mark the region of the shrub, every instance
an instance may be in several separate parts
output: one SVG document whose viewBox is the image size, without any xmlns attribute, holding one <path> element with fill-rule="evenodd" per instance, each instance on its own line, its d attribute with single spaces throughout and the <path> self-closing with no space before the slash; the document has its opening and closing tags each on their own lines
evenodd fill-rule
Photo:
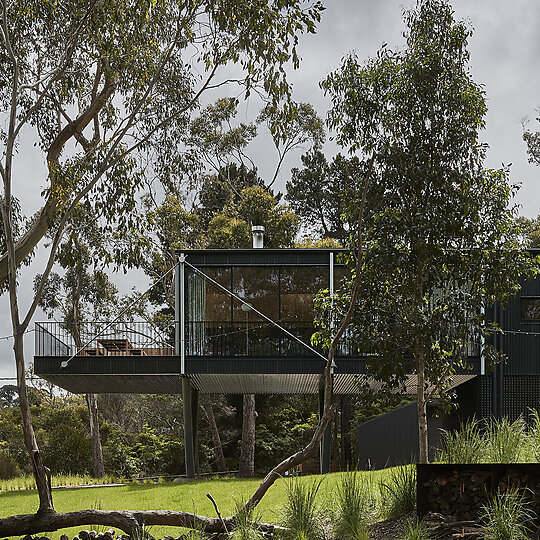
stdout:
<svg viewBox="0 0 540 540">
<path fill-rule="evenodd" d="M 4 450 L 0 450 L 0 480 L 8 480 L 12 479 L 16 477 L 20 474 L 20 471 L 16 461 L 12 458 L 8 452 Z"/>
<path fill-rule="evenodd" d="M 387 479 L 380 482 L 380 490 L 385 502 L 385 514 L 389 517 L 394 517 L 406 514 L 416 509 L 416 467 L 404 465 L 389 469 Z"/>
<path fill-rule="evenodd" d="M 367 540 L 369 537 L 368 526 L 370 519 L 375 512 L 375 506 L 372 487 L 360 475 L 356 470 L 352 472 L 343 473 L 337 485 L 336 504 L 332 517 L 334 533 L 338 538 L 346 540 Z"/>
<path fill-rule="evenodd" d="M 287 489 L 287 503 L 283 512 L 283 525 L 286 531 L 281 531 L 280 536 L 283 540 L 324 540 L 325 537 L 320 514 L 316 502 L 316 497 L 322 481 L 308 483 L 299 481 L 297 478 L 293 478 L 288 482 Z"/>
<path fill-rule="evenodd" d="M 516 492 L 511 492 L 503 494 L 499 494 L 492 499 L 488 504 L 483 507 L 483 513 L 482 517 L 484 540 L 527 540 L 529 537 L 529 525 L 534 518 L 533 513 L 526 508 L 524 504 L 523 496 Z"/>
</svg>

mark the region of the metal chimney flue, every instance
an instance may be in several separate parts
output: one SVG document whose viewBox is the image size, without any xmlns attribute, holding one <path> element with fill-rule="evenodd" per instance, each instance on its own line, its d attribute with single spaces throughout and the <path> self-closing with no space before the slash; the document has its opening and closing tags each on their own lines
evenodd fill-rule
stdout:
<svg viewBox="0 0 540 540">
<path fill-rule="evenodd" d="M 264 235 L 265 227 L 260 225 L 252 225 L 252 242 L 253 248 L 264 248 Z"/>
</svg>

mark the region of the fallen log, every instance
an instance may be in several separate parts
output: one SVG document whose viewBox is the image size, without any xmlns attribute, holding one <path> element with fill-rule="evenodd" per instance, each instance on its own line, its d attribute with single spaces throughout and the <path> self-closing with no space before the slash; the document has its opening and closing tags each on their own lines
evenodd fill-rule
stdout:
<svg viewBox="0 0 540 540">
<path fill-rule="evenodd" d="M 0 519 L 0 538 L 29 535 L 44 532 L 50 532 L 65 528 L 87 525 L 98 525 L 114 527 L 121 530 L 132 537 L 137 535 L 143 526 L 152 526 L 159 525 L 201 529 L 208 533 L 224 533 L 224 526 L 229 530 L 234 529 L 234 517 L 225 518 L 221 519 L 203 516 L 188 512 L 159 510 L 153 511 L 108 511 L 92 509 L 85 510 L 63 513 L 58 513 L 54 511 L 17 515 Z M 272 533 L 279 528 L 272 524 L 256 522 L 257 527 L 263 532 Z"/>
</svg>

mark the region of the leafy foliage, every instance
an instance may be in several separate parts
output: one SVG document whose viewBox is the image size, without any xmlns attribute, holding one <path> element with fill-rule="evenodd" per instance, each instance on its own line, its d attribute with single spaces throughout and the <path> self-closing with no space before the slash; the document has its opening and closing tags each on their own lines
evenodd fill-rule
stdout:
<svg viewBox="0 0 540 540">
<path fill-rule="evenodd" d="M 348 239 L 350 232 L 356 224 L 351 221 L 354 217 L 346 212 L 351 200 L 358 199 L 358 180 L 361 176 L 362 170 L 360 162 L 356 156 L 348 159 L 339 154 L 329 164 L 324 154 L 319 150 L 315 149 L 302 156 L 303 169 L 292 168 L 291 179 L 287 184 L 287 191 L 286 198 L 290 203 L 292 208 L 303 220 L 304 229 L 311 230 L 326 238 L 334 238 L 343 243 Z"/>
<path fill-rule="evenodd" d="M 510 201 L 517 188 L 509 183 L 508 170 L 483 170 L 486 147 L 479 139 L 487 109 L 483 87 L 471 79 L 467 46 L 472 32 L 465 22 L 456 21 L 449 3 L 444 0 L 420 0 L 415 8 L 405 13 L 406 49 L 391 52 L 384 46 L 375 57 L 361 66 L 353 53 L 344 59 L 341 68 L 328 76 L 323 85 L 333 101 L 328 123 L 337 130 L 339 143 L 376 156 L 375 180 L 369 194 L 365 227 L 365 241 L 360 282 L 360 297 L 350 333 L 361 350 L 373 353 L 369 366 L 372 374 L 390 386 L 400 386 L 407 374 L 414 373 L 418 376 L 419 427 L 421 460 L 427 460 L 426 402 L 435 393 L 444 395 L 457 367 L 467 367 L 467 348 L 497 328 L 484 314 L 483 307 L 504 302 L 519 290 L 519 278 L 534 275 L 536 263 L 520 249 L 520 229 L 516 222 L 516 209 Z M 332 304 L 344 312 L 351 293 L 346 293 Z M 347 213 L 357 217 L 358 200 L 352 200 Z M 352 245 L 348 263 L 354 267 L 356 245 Z M 332 302 L 329 298 L 323 307 L 329 309 Z"/>
</svg>

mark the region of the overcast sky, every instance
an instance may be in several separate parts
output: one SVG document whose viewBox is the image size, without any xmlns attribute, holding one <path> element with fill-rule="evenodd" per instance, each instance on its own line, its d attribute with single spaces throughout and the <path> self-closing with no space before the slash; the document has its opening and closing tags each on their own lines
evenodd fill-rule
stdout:
<svg viewBox="0 0 540 540">
<path fill-rule="evenodd" d="M 540 0 L 454 0 L 453 5 L 457 18 L 469 20 L 475 32 L 470 42 L 471 64 L 474 79 L 485 86 L 489 111 L 483 140 L 490 145 L 486 166 L 493 168 L 512 163 L 511 180 L 523 184 L 516 200 L 522 206 L 521 213 L 527 216 L 540 215 L 540 168 L 528 163 L 526 151 L 522 136 L 522 122 L 528 118 L 531 129 L 540 129 L 540 125 L 535 120 L 540 102 L 540 70 L 537 62 L 540 56 Z M 294 84 L 294 100 L 312 103 L 323 118 L 329 105 L 318 84 L 330 72 L 338 68 L 343 55 L 354 49 L 360 60 L 373 56 L 385 41 L 390 48 L 403 46 L 403 30 L 402 9 L 413 6 L 415 1 L 381 0 L 326 0 L 327 7 L 316 35 L 302 38 L 300 52 L 303 60 L 300 69 L 291 73 L 290 78 Z M 250 150 L 263 178 L 268 177 L 276 164 L 270 138 L 259 137 Z M 10 339 L 0 339 L 0 377 L 14 377 L 15 371 Z M 43 186 L 34 182 L 17 194 L 32 212 L 40 202 L 39 193 Z M 22 161 L 19 171 L 21 177 L 29 179 L 43 178 L 43 164 L 30 159 Z M 5 295 L 0 300 L 0 338 L 11 334 L 8 303 Z M 282 189 L 293 166 L 298 166 L 300 151 L 284 163 L 277 187 Z M 253 121 L 260 105 L 254 101 L 240 104 L 241 119 Z M 23 292 L 31 289 L 32 275 L 42 270 L 35 268 L 21 276 L 23 299 L 30 299 Z M 144 287 L 144 280 L 135 275 L 121 281 Z M 33 352 L 33 335 L 29 334 L 26 344 L 27 358 L 31 359 Z M 340 150 L 329 142 L 324 151 L 330 156 Z M 43 314 L 37 313 L 36 320 L 43 320 Z"/>
</svg>

